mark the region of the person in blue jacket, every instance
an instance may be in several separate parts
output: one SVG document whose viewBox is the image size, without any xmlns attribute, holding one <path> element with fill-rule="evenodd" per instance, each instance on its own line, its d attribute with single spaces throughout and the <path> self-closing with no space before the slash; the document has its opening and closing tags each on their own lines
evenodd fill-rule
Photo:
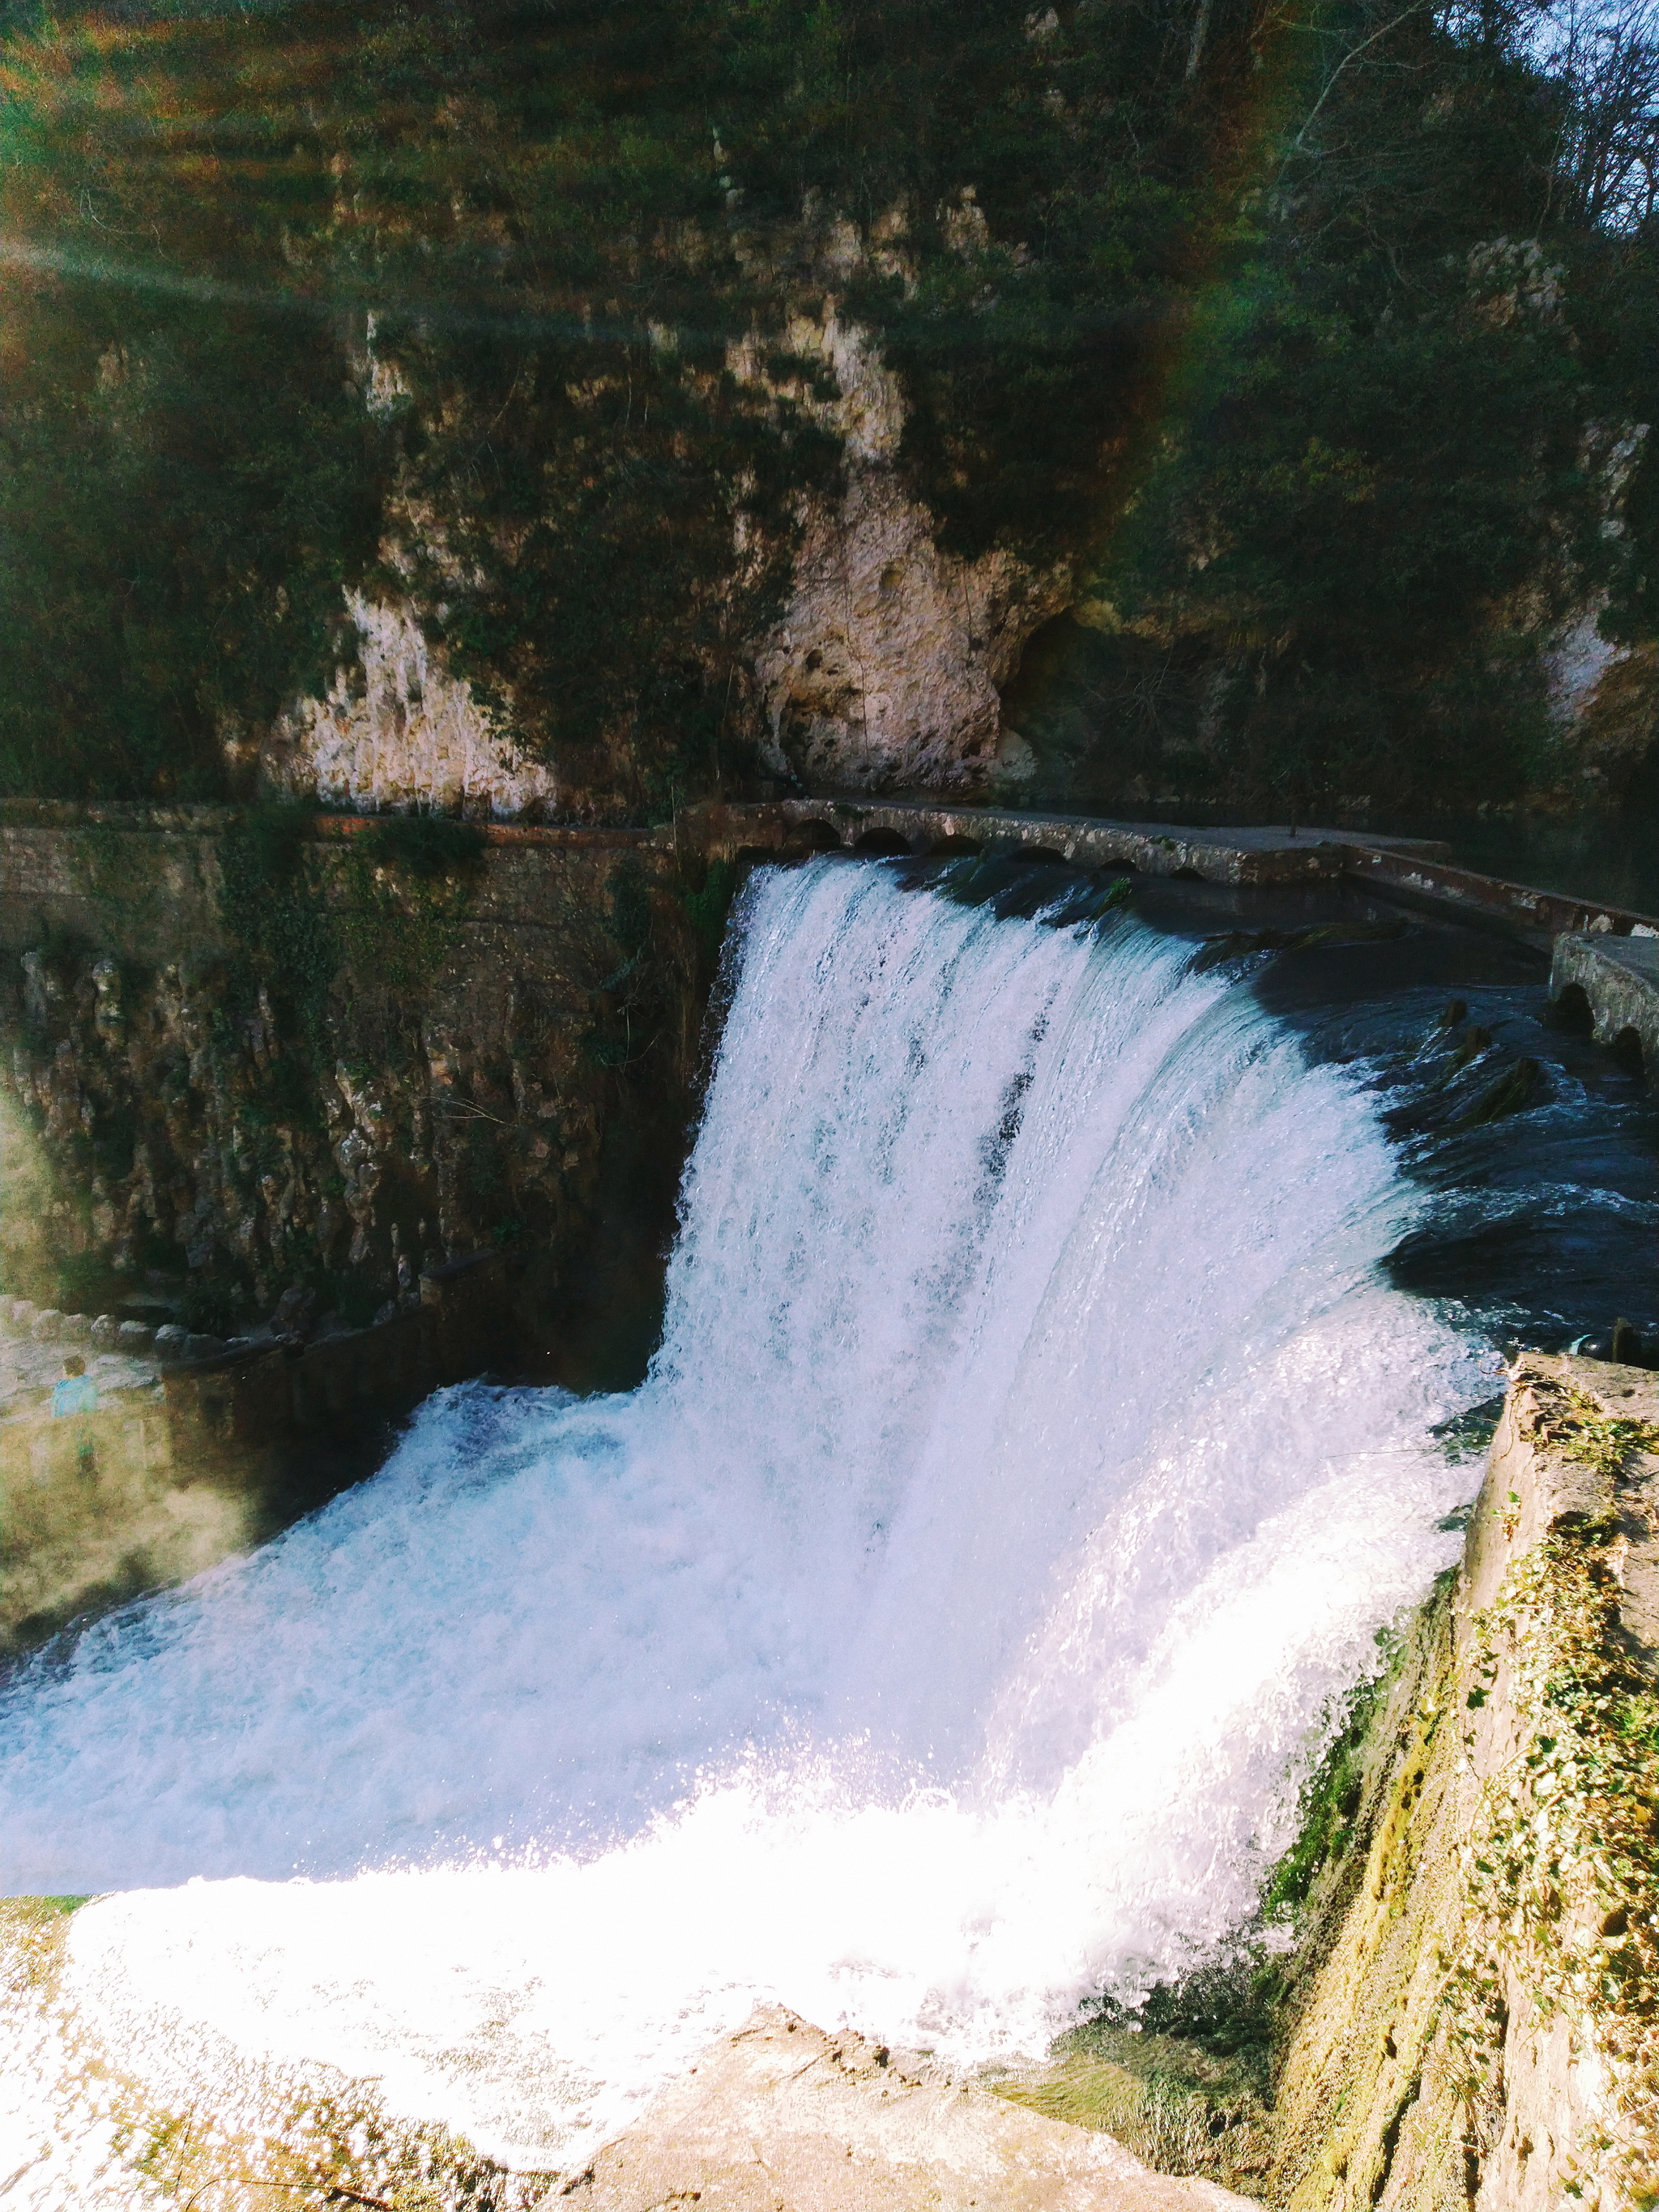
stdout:
<svg viewBox="0 0 1659 2212">
<path fill-rule="evenodd" d="M 50 1409 L 54 1418 L 97 1412 L 99 1403 L 97 1387 L 85 1373 L 85 1360 L 77 1354 L 70 1354 L 64 1360 L 62 1378 L 54 1385 Z"/>
</svg>

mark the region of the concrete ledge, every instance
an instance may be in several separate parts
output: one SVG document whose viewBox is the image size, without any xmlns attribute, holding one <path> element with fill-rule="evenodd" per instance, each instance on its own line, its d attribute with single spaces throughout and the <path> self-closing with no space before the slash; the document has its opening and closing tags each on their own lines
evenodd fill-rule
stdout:
<svg viewBox="0 0 1659 2212">
<path fill-rule="evenodd" d="M 1489 921 L 1541 946 L 1562 931 L 1590 931 L 1621 938 L 1634 934 L 1659 936 L 1659 921 L 1632 911 L 1540 890 L 1449 865 L 1437 856 L 1445 848 L 1413 849 L 1399 842 L 1350 838 L 1344 848 L 1344 873 L 1384 896 L 1429 910 L 1457 909 L 1468 921 Z"/>
<path fill-rule="evenodd" d="M 491 884 L 502 869 L 532 872 L 507 901 L 516 921 L 534 921 L 536 860 L 630 854 L 663 864 L 677 854 L 734 857 L 741 852 L 794 857 L 817 850 L 926 855 L 1017 847 L 1087 867 L 1113 867 L 1237 887 L 1301 884 L 1346 877 L 1400 902 L 1495 926 L 1543 946 L 1559 932 L 1594 930 L 1620 937 L 1659 931 L 1659 919 L 1532 888 L 1451 866 L 1443 842 L 1370 836 L 1321 827 L 1197 828 L 896 799 L 793 799 L 684 809 L 670 826 L 478 823 L 492 860 Z M 211 943 L 219 933 L 216 841 L 236 826 L 246 811 L 222 805 L 175 808 L 18 800 L 0 802 L 0 933 L 22 945 L 40 916 L 73 926 L 91 896 L 82 877 L 127 842 L 112 831 L 156 839 L 155 857 L 146 863 L 179 942 Z M 345 845 L 393 817 L 319 812 L 308 834 L 322 844 Z M 496 892 L 488 892 L 475 920 L 505 918 Z"/>
</svg>

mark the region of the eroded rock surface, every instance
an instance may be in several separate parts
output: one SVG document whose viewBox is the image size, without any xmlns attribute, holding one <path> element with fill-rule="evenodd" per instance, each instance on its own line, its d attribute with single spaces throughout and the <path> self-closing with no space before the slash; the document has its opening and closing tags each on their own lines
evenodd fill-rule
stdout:
<svg viewBox="0 0 1659 2212">
<path fill-rule="evenodd" d="M 586 2212 L 643 2212 L 695 2204 L 703 2212 L 1221 2212 L 1247 2201 L 1208 2182 L 1152 2173 L 1109 2136 L 1036 2115 L 848 2033 L 832 2037 L 781 2008 L 760 2008 L 738 2032 L 714 2046 L 636 2124 L 599 2154 L 588 2174 L 568 2193 Z"/>
<path fill-rule="evenodd" d="M 246 880 L 247 846 L 232 821 L 154 827 L 148 821 L 0 830 L 0 1104 L 9 1154 L 0 1235 L 9 1288 L 58 1305 L 57 1267 L 65 1255 L 99 1255 L 127 1276 L 155 1267 L 246 1291 L 239 1334 L 295 1281 L 321 1284 L 324 1304 L 356 1284 L 355 1323 L 414 1288 L 416 1273 L 439 1261 L 506 1242 L 537 1271 L 538 1297 L 587 1297 L 595 1220 L 617 1202 L 599 1174 L 602 1143 L 638 1140 L 669 1213 L 710 960 L 694 939 L 662 850 L 577 832 L 560 846 L 492 846 L 466 878 L 434 883 L 358 862 L 345 841 L 307 840 L 281 880 Z M 635 917 L 620 946 L 612 905 L 625 883 Z"/>
<path fill-rule="evenodd" d="M 261 780 L 270 788 L 370 812 L 422 807 L 514 818 L 556 805 L 559 787 L 550 766 L 522 757 L 428 644 L 412 610 L 351 594 L 347 604 L 357 633 L 361 672 L 340 671 L 325 698 L 304 700 L 279 721 L 258 754 Z"/>
<path fill-rule="evenodd" d="M 1455 1588 L 1427 1612 L 1371 1740 L 1378 1753 L 1355 1826 L 1357 1844 L 1335 1868 L 1304 1947 L 1305 1983 L 1279 2088 L 1280 2148 L 1273 2197 L 1300 2212 L 1540 2212 L 1569 2201 L 1595 2212 L 1636 2212 L 1659 2191 L 1659 2056 L 1651 1806 L 1654 1648 L 1659 1632 L 1659 1379 L 1612 1363 L 1528 1354 L 1516 1366 Z"/>
<path fill-rule="evenodd" d="M 1004 741 L 999 687 L 1012 676 L 1027 638 L 1065 604 L 1066 579 L 1059 571 L 1042 576 L 999 548 L 968 562 L 941 550 L 932 514 L 908 492 L 897 465 L 906 411 L 898 380 L 883 363 L 869 334 L 840 319 L 833 293 L 817 319 L 798 318 L 788 334 L 795 353 L 823 359 L 840 393 L 821 412 L 842 441 L 845 462 L 840 499 L 813 504 L 807 514 L 789 602 L 775 629 L 757 645 L 755 667 L 767 718 L 769 764 L 814 788 L 877 790 L 902 786 L 968 791 L 997 777 L 1015 784 L 1030 766 L 1023 743 Z"/>
</svg>

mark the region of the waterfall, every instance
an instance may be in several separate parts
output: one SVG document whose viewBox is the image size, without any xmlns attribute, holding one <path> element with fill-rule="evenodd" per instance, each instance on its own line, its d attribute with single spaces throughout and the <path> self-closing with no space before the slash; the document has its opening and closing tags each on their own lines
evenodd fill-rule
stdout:
<svg viewBox="0 0 1659 2212">
<path fill-rule="evenodd" d="M 662 1344 L 646 1384 L 626 1399 L 466 1386 L 431 1400 L 380 1474 L 258 1552 L 106 1622 L 13 1682 L 3 1712 L 4 1879 L 10 1891 L 122 1891 L 76 1917 L 68 1982 L 85 2016 L 110 2024 L 161 2009 L 237 2049 L 380 2076 L 399 2110 L 441 2118 L 518 2160 L 568 2165 L 761 1996 L 966 2063 L 1042 2044 L 1089 1994 L 1179 1969 L 1247 1915 L 1328 1698 L 1365 1666 L 1374 1633 L 1454 1553 L 1436 1524 L 1469 1487 L 1428 1431 L 1493 1386 L 1449 1320 L 1379 1273 L 1416 1208 L 1356 1071 L 1316 1065 L 1248 992 L 1129 915 L 1073 927 L 905 889 L 889 868 L 830 861 L 754 877 L 737 920 L 728 1013 L 684 1195 Z"/>
</svg>

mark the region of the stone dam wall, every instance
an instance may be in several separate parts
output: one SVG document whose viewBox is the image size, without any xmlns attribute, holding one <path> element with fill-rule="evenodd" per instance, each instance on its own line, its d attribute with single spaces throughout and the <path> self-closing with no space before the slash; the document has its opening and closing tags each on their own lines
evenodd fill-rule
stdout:
<svg viewBox="0 0 1659 2212">
<path fill-rule="evenodd" d="M 631 1385 L 654 1343 L 679 1173 L 694 1115 L 702 1028 L 732 874 L 634 832 L 545 833 L 532 844 L 501 838 L 438 860 L 229 811 L 10 809 L 0 825 L 0 1449 L 9 1480 L 0 1582 L 0 1650 L 36 1642 L 76 1613 L 178 1579 L 285 1524 L 379 1462 L 391 1424 L 440 1383 L 483 1372 L 585 1388 Z M 98 1363 L 152 1363 L 106 1391 L 100 1436 L 70 1462 L 42 1421 L 53 1357 L 75 1349 Z"/>
<path fill-rule="evenodd" d="M 119 1289 L 159 1277 L 157 1316 L 223 1340 L 254 1324 L 295 1281 L 352 1327 L 413 1292 L 422 1272 L 486 1247 L 506 1253 L 526 1334 L 568 1346 L 587 1314 L 626 1304 L 629 1271 L 649 1278 L 672 1209 L 714 956 L 686 902 L 705 872 L 648 837 L 601 831 L 485 844 L 468 866 L 425 875 L 370 857 L 349 839 L 308 835 L 273 853 L 229 810 L 175 816 L 88 808 L 75 821 L 0 823 L 0 1109 L 7 1113 L 7 1212 L 0 1233 L 3 1290 L 49 1309 L 98 1315 Z"/>
<path fill-rule="evenodd" d="M 490 825 L 462 858 L 396 843 L 400 820 L 9 802 L 0 808 L 0 1109 L 8 1117 L 0 1292 L 69 1316 L 176 1325 L 210 1345 L 246 1333 L 295 1282 L 314 1290 L 318 1312 L 358 1328 L 411 1295 L 423 1271 L 489 1246 L 507 1255 L 520 1332 L 565 1380 L 625 1381 L 641 1365 L 695 1098 L 702 1029 L 729 897 L 747 860 L 826 850 L 948 854 L 1008 845 L 1073 863 L 1245 885 L 1318 883 L 1339 871 L 1341 849 L 1315 836 L 1191 832 L 877 800 L 701 808 L 659 830 Z M 147 1285 L 156 1295 L 141 1311 L 120 1306 Z"/>
<path fill-rule="evenodd" d="M 704 806 L 658 829 L 447 824 L 447 844 L 404 818 L 5 802 L 0 817 L 0 1322 L 45 1344 L 152 1357 L 165 1369 L 169 1463 L 216 1472 L 240 1527 L 280 1525 L 384 1450 L 386 1423 L 462 1370 L 614 1389 L 638 1380 L 655 1339 L 678 1184 L 695 1116 L 706 1020 L 729 900 L 750 860 L 827 851 L 945 855 L 1010 848 L 1076 865 L 1267 889 L 1322 884 L 1346 875 L 1418 900 L 1441 897 L 1432 848 L 1352 843 L 1323 831 L 1194 830 L 877 799 Z M 1650 924 L 1488 884 L 1477 902 L 1460 880 L 1442 907 L 1482 905 L 1511 927 L 1571 919 L 1557 987 L 1652 984 Z M 499 1287 L 465 1370 L 432 1348 L 425 1291 L 457 1265 L 494 1255 Z M 161 1559 L 203 1558 L 156 1540 L 86 1586 L 89 1597 L 173 1578 Z M 21 1589 L 0 1595 L 0 1639 L 65 1616 Z M 283 1297 L 301 1297 L 274 1365 L 270 1324 Z M 40 1418 L 27 1391 L 11 1406 L 11 1419 Z"/>
</svg>

